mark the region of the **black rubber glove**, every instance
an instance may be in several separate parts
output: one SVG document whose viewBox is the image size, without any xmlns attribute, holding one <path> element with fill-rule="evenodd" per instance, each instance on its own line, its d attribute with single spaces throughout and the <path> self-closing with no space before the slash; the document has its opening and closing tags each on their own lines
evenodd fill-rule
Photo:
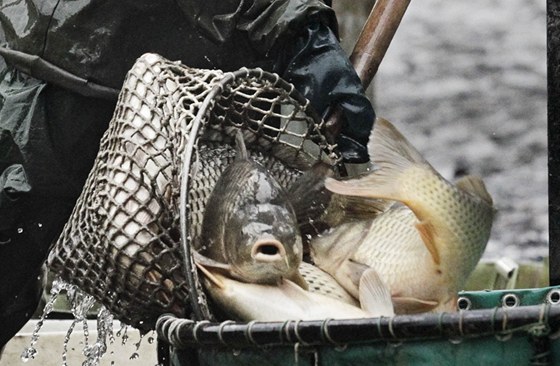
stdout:
<svg viewBox="0 0 560 366">
<path fill-rule="evenodd" d="M 338 104 L 343 110 L 343 125 L 337 142 L 345 162 L 354 163 L 364 163 L 368 161 L 367 144 L 375 116 L 372 105 L 365 95 L 361 82 L 347 56 L 341 47 L 335 34 L 324 24 L 317 22 L 312 22 L 305 30 L 302 35 L 290 44 L 286 44 L 282 59 L 276 71 L 286 80 L 292 83 L 310 102 L 313 107 L 326 119 Z"/>
</svg>

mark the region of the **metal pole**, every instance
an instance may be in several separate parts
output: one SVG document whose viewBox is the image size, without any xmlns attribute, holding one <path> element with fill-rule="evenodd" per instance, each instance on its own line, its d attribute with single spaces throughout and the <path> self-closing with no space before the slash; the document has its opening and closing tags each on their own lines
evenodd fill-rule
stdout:
<svg viewBox="0 0 560 366">
<path fill-rule="evenodd" d="M 548 47 L 547 52 L 548 70 L 548 162 L 549 178 L 548 182 L 549 204 L 549 241 L 550 285 L 560 285 L 560 3 L 556 0 L 547 0 L 547 31 Z"/>
</svg>

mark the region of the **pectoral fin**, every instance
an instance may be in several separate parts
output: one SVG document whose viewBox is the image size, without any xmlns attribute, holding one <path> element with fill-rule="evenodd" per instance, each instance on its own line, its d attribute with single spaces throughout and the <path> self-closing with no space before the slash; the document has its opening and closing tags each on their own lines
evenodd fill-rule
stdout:
<svg viewBox="0 0 560 366">
<path fill-rule="evenodd" d="M 360 263 L 351 259 L 348 259 L 343 262 L 339 268 L 339 271 L 335 277 L 339 281 L 340 285 L 346 289 L 349 293 L 357 299 L 359 298 L 359 294 L 360 280 L 365 271 L 369 269 L 370 267 L 362 263 Z"/>
<path fill-rule="evenodd" d="M 440 303 L 437 301 L 429 300 L 425 300 L 412 297 L 405 297 L 393 296 L 392 298 L 393 306 L 394 304 L 395 313 L 400 314 L 410 314 L 426 312 L 433 310 Z"/>
<path fill-rule="evenodd" d="M 298 272 L 300 271 L 296 271 L 295 273 L 288 278 L 291 281 L 296 284 L 303 289 L 307 291 L 309 288 L 308 284 L 304 277 Z"/>
<path fill-rule="evenodd" d="M 218 287 L 218 288 L 223 289 L 225 288 L 225 284 L 217 277 L 210 271 L 202 265 L 198 263 L 194 263 L 199 269 L 206 277 L 209 281 Z"/>
<path fill-rule="evenodd" d="M 440 257 L 439 252 L 436 246 L 434 238 L 434 228 L 430 221 L 423 221 L 416 224 L 416 227 L 421 237 L 432 257 L 436 265 L 440 265 Z"/>
<path fill-rule="evenodd" d="M 391 295 L 388 288 L 376 271 L 372 268 L 369 268 L 364 271 L 359 282 L 359 299 L 362 309 L 370 314 L 374 317 L 381 316 L 395 316 Z"/>
<path fill-rule="evenodd" d="M 192 252 L 194 259 L 195 263 L 201 265 L 205 267 L 209 267 L 215 269 L 224 271 L 229 274 L 229 272 L 230 274 L 232 269 L 231 265 L 224 263 L 220 262 L 205 256 L 196 251 Z"/>
</svg>

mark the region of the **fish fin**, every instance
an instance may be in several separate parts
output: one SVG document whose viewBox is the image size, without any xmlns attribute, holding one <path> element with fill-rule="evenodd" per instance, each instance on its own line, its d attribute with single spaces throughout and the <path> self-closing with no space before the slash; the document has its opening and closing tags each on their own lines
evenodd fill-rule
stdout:
<svg viewBox="0 0 560 366">
<path fill-rule="evenodd" d="M 429 300 L 425 300 L 412 297 L 407 297 L 393 296 L 392 300 L 396 314 L 410 314 L 426 312 L 431 311 L 439 305 L 438 301 Z"/>
<path fill-rule="evenodd" d="M 223 281 L 222 281 L 217 277 L 210 271 L 205 267 L 199 263 L 194 262 L 196 263 L 195 264 L 201 272 L 205 275 L 207 279 L 213 283 L 218 287 L 221 289 L 225 289 L 225 285 Z"/>
<path fill-rule="evenodd" d="M 368 144 L 368 150 L 371 160 L 377 168 L 361 178 L 340 181 L 330 178 L 326 179 L 325 186 L 331 191 L 338 194 L 397 200 L 405 203 L 400 190 L 401 175 L 409 169 L 415 167 L 429 170 L 434 174 L 438 174 L 416 149 L 391 123 L 379 117 L 375 122 Z"/>
<path fill-rule="evenodd" d="M 334 194 L 327 212 L 325 220 L 331 228 L 346 222 L 358 220 L 370 220 L 375 218 L 385 211 L 394 204 L 394 201 L 364 197 L 346 196 Z"/>
<path fill-rule="evenodd" d="M 367 265 L 354 260 L 355 259 L 348 259 L 347 264 L 348 262 L 348 272 L 347 274 L 350 279 L 354 285 L 358 288 L 359 288 L 361 278 L 365 272 L 366 271 L 371 268 L 371 267 Z"/>
<path fill-rule="evenodd" d="M 326 210 L 331 199 L 332 193 L 324 188 L 325 177 L 334 175 L 331 169 L 326 163 L 319 162 L 310 169 L 302 174 L 289 189 L 288 195 L 295 212 L 299 227 L 303 237 L 305 238 L 306 234 L 315 235 L 327 228 L 318 222 Z"/>
<path fill-rule="evenodd" d="M 298 272 L 300 271 L 297 271 L 291 276 L 287 279 L 296 284 L 303 289 L 307 291 L 309 288 L 309 286 L 307 282 L 303 276 Z"/>
<path fill-rule="evenodd" d="M 288 193 L 298 221 L 298 225 L 303 237 L 307 238 L 307 234 L 314 236 L 328 229 L 349 221 L 368 219 L 374 218 L 387 209 L 391 201 L 334 194 L 325 188 L 325 177 L 331 177 L 335 174 L 327 163 L 319 162 L 301 176 L 291 187 Z"/>
<path fill-rule="evenodd" d="M 485 185 L 483 181 L 480 177 L 470 175 L 459 178 L 455 183 L 456 187 L 474 196 L 479 198 L 491 206 L 493 205 L 493 200 L 490 194 L 487 190 Z"/>
<path fill-rule="evenodd" d="M 238 129 L 235 135 L 235 140 L 237 152 L 237 154 L 236 158 L 241 160 L 245 160 L 248 159 L 248 154 L 243 135 L 243 133 Z"/>
<path fill-rule="evenodd" d="M 432 311 L 437 312 L 456 312 L 457 310 L 457 302 L 458 296 L 454 295 L 447 300 L 448 301 L 442 302 Z"/>
<path fill-rule="evenodd" d="M 369 268 L 363 272 L 359 282 L 359 299 L 362 309 L 375 317 L 380 316 L 393 316 L 395 315 L 390 292 L 388 288 L 376 271 L 372 268 Z"/>
<path fill-rule="evenodd" d="M 395 169 L 395 167 L 407 168 L 412 165 L 420 165 L 433 169 L 431 166 L 415 147 L 400 133 L 392 123 L 382 118 L 377 118 L 368 143 L 368 152 L 373 163 L 382 168 Z"/>
<path fill-rule="evenodd" d="M 301 309 L 308 309 L 314 305 L 310 301 L 310 297 L 308 296 L 308 292 L 302 289 L 301 286 L 288 279 L 283 279 L 278 286 L 286 298 L 290 299 L 290 302 L 295 305 Z"/>
<path fill-rule="evenodd" d="M 417 222 L 415 225 L 426 247 L 430 253 L 434 262 L 439 265 L 441 263 L 440 258 L 439 252 L 436 245 L 434 238 L 434 234 L 435 230 L 431 222 L 427 221 Z"/>
<path fill-rule="evenodd" d="M 209 267 L 215 269 L 221 270 L 230 273 L 232 269 L 231 265 L 214 260 L 201 254 L 197 251 L 193 250 L 192 253 L 194 258 L 195 264 L 199 264 L 205 267 Z"/>
</svg>

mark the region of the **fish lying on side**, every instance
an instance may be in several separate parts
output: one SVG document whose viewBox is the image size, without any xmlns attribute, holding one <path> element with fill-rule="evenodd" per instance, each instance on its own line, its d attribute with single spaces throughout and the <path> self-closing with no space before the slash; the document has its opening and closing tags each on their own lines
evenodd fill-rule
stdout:
<svg viewBox="0 0 560 366">
<path fill-rule="evenodd" d="M 297 320 L 343 319 L 362 318 L 381 316 L 393 316 L 394 312 L 389 291 L 375 271 L 365 271 L 361 277 L 360 286 L 360 300 L 361 308 L 326 295 L 305 290 L 291 281 L 286 279 L 275 285 L 269 285 L 241 282 L 225 276 L 219 273 L 209 271 L 202 267 L 204 285 L 212 300 L 231 318 L 242 321 L 274 321 Z"/>
<path fill-rule="evenodd" d="M 334 279 L 331 275 L 314 265 L 304 261 L 299 267 L 299 271 L 306 282 L 308 286 L 308 291 L 311 292 L 321 294 L 357 307 L 360 307 L 358 299 L 352 295 Z"/>
<path fill-rule="evenodd" d="M 295 214 L 285 191 L 264 167 L 249 158 L 241 133 L 238 133 L 236 139 L 238 154 L 235 160 L 223 171 L 207 202 L 203 218 L 200 240 L 195 241 L 195 260 L 201 265 L 225 271 L 227 275 L 240 281 L 265 284 L 276 284 L 287 278 L 305 287 L 305 283 L 298 271 L 303 255 L 301 236 L 298 229 Z"/>
<path fill-rule="evenodd" d="M 358 293 L 359 276 L 366 267 L 375 270 L 390 289 L 396 314 L 430 311 L 448 311 L 456 309 L 456 297 L 481 257 L 489 238 L 495 211 L 491 197 L 480 178 L 472 176 L 463 177 L 453 185 L 441 177 L 410 143 L 387 121 L 379 118 L 375 123 L 368 147 L 371 158 L 378 168 L 363 177 L 344 181 L 327 178 L 324 185 L 331 191 L 339 194 L 398 201 L 375 219 L 345 223 L 311 240 L 311 253 L 315 264 L 333 276 L 355 297 Z"/>
</svg>

